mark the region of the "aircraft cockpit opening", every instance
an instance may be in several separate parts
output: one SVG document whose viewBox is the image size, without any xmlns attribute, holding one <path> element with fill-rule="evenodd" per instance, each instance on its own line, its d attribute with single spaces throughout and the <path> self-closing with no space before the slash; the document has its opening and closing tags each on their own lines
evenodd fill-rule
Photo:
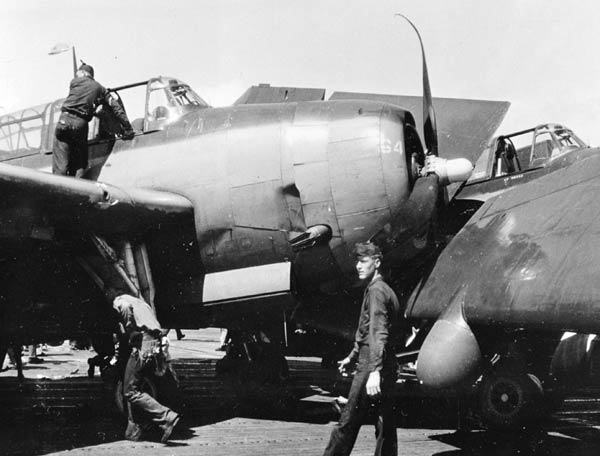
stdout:
<svg viewBox="0 0 600 456">
<path fill-rule="evenodd" d="M 113 99 L 121 105 L 131 121 L 132 127 L 138 136 L 163 130 L 176 122 L 187 114 L 210 108 L 209 104 L 203 99 L 186 83 L 176 78 L 160 76 L 143 81 L 108 89 Z M 50 171 L 48 164 L 52 155 L 55 128 L 64 99 L 59 99 L 52 102 L 0 116 L 0 162 L 35 168 Z M 89 125 L 88 140 L 92 167 L 105 162 L 107 156 L 113 149 L 116 141 L 120 139 L 121 129 L 118 120 L 110 110 L 103 109 L 100 105 Z M 95 174 L 91 173 L 88 178 L 95 178 Z"/>
<path fill-rule="evenodd" d="M 175 78 L 161 76 L 138 83 L 110 89 L 121 99 L 128 116 L 132 119 L 132 124 L 137 131 L 146 132 L 161 130 L 167 125 L 173 123 L 187 113 L 210 107 L 189 85 Z"/>
<path fill-rule="evenodd" d="M 589 147 L 569 129 L 557 124 L 546 124 L 537 127 L 534 133 L 535 141 L 535 145 L 531 155 L 532 166 L 544 164 L 548 161 L 563 155 L 566 152 L 576 149 Z"/>
<path fill-rule="evenodd" d="M 473 183 L 518 174 L 543 167 L 557 158 L 562 156 L 567 152 L 578 149 L 590 148 L 569 129 L 561 125 L 555 124 L 543 124 L 536 127 L 496 137 L 491 142 L 489 148 L 482 153 L 477 162 L 469 183 Z"/>
</svg>

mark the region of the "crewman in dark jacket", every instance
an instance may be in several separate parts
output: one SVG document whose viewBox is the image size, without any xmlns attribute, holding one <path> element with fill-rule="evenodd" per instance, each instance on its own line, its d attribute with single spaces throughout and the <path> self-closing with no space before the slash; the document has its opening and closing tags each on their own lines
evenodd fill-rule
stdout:
<svg viewBox="0 0 600 456">
<path fill-rule="evenodd" d="M 166 443 L 179 420 L 181 416 L 161 404 L 148 394 L 142 391 L 142 387 L 147 368 L 146 361 L 142 355 L 141 350 L 143 338 L 143 334 L 137 331 L 133 331 L 130 336 L 130 343 L 132 350 L 125 370 L 124 381 L 124 395 L 129 404 L 129 412 L 130 417 L 129 421 L 138 424 L 138 417 L 148 419 L 160 428 L 162 432 L 161 442 Z M 126 437 L 136 441 L 139 437 L 139 433 L 131 433 L 129 424 L 126 433 Z"/>
<path fill-rule="evenodd" d="M 381 251 L 374 243 L 362 243 L 356 245 L 358 277 L 367 284 L 364 294 L 353 350 L 345 359 L 339 362 L 339 372 L 346 373 L 352 365 L 358 362 L 347 403 L 342 412 L 339 422 L 332 431 L 329 443 L 324 453 L 325 456 L 338 456 L 350 454 L 361 426 L 369 409 L 374 405 L 377 410 L 375 456 L 397 455 L 397 437 L 394 416 L 394 404 L 392 393 L 396 378 L 396 359 L 393 347 L 400 342 L 402 335 L 400 308 L 396 294 L 384 281 L 379 271 L 382 257 Z"/>
<path fill-rule="evenodd" d="M 61 113 L 55 132 L 55 140 L 53 146 L 53 173 L 56 174 L 80 177 L 88 165 L 88 124 L 93 117 L 98 106 L 103 105 L 103 107 L 112 111 L 121 124 L 123 139 L 133 139 L 134 132 L 125 112 L 118 101 L 114 99 L 105 88 L 94 79 L 94 70 L 90 65 L 82 64 L 76 74 L 75 78 L 71 80 L 69 93 L 62 106 Z"/>
</svg>

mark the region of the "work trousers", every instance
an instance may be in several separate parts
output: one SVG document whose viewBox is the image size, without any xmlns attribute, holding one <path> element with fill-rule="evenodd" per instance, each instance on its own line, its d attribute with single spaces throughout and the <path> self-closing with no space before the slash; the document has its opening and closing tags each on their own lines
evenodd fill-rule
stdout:
<svg viewBox="0 0 600 456">
<path fill-rule="evenodd" d="M 352 383 L 347 403 L 343 410 L 339 421 L 332 431 L 330 439 L 323 456 L 345 456 L 350 455 L 361 426 L 364 422 L 370 409 L 375 408 L 377 415 L 375 426 L 376 443 L 375 456 L 397 456 L 397 434 L 395 422 L 395 408 L 394 399 L 392 394 L 396 378 L 396 364 L 395 359 L 389 359 L 384 362 L 384 367 L 381 372 L 381 395 L 373 399 L 366 393 L 366 385 L 370 372 L 368 368 L 368 346 L 362 346 L 359 352 L 359 360 L 356 373 Z"/>
<path fill-rule="evenodd" d="M 133 419 L 137 423 L 139 418 L 144 418 L 149 420 L 164 430 L 166 425 L 173 422 L 177 414 L 167 407 L 165 407 L 148 394 L 143 392 L 130 392 L 125 395 L 132 408 Z"/>
<path fill-rule="evenodd" d="M 88 121 L 69 113 L 63 112 L 60 117 L 55 130 L 55 138 L 53 146 L 53 174 L 76 176 L 78 170 L 85 170 L 88 165 Z"/>
</svg>

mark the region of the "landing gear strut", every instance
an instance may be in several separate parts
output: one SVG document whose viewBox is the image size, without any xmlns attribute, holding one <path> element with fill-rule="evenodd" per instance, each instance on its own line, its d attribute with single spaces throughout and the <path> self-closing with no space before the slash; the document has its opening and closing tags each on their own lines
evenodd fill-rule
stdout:
<svg viewBox="0 0 600 456">
<path fill-rule="evenodd" d="M 242 333 L 232 334 L 224 358 L 217 362 L 217 374 L 232 374 L 240 379 L 240 383 L 255 382 L 259 386 L 267 384 L 272 385 L 278 385 L 286 381 L 289 376 L 288 364 L 278 343 L 269 341 L 262 331 L 254 334 Z"/>
</svg>

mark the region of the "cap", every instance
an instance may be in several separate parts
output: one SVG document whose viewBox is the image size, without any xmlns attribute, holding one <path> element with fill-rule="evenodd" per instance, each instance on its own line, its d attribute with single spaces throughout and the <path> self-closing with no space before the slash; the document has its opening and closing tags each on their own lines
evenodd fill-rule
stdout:
<svg viewBox="0 0 600 456">
<path fill-rule="evenodd" d="M 81 70 L 85 71 L 90 74 L 91 77 L 94 77 L 94 70 L 92 66 L 84 63 L 79 67 L 79 70 Z"/>
<path fill-rule="evenodd" d="M 378 246 L 371 242 L 367 242 L 363 243 L 356 243 L 355 247 L 356 256 L 359 258 L 365 257 L 378 258 L 382 258 L 383 256 L 381 249 Z"/>
</svg>

